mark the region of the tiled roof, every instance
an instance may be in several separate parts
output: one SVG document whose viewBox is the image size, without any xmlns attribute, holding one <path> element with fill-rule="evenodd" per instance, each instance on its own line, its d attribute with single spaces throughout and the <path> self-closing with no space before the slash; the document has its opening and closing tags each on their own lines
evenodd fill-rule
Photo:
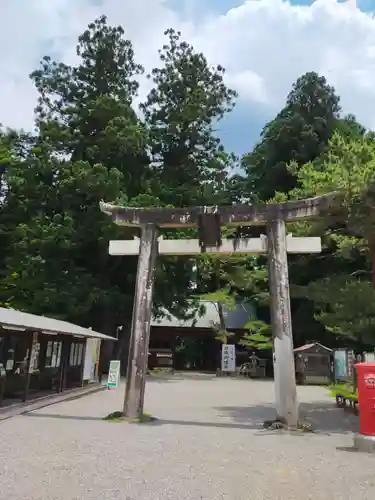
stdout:
<svg viewBox="0 0 375 500">
<path fill-rule="evenodd" d="M 294 352 L 299 352 L 308 350 L 316 346 L 318 346 L 322 348 L 327 351 L 332 352 L 332 349 L 329 348 L 317 342 L 315 343 L 309 343 L 294 349 Z"/>
</svg>

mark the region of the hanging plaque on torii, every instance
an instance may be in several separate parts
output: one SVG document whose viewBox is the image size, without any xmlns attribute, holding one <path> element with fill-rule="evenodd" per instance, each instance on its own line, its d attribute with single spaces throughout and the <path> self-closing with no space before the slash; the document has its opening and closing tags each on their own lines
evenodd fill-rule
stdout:
<svg viewBox="0 0 375 500">
<path fill-rule="evenodd" d="M 124 405 L 124 413 L 126 417 L 135 418 L 142 416 L 143 412 L 145 381 L 147 371 L 152 305 L 155 260 L 157 255 L 195 255 L 200 253 L 237 254 L 267 254 L 268 258 L 271 316 L 273 331 L 275 361 L 274 370 L 277 418 L 283 421 L 290 427 L 296 427 L 298 420 L 298 407 L 296 391 L 292 328 L 290 306 L 287 253 L 319 253 L 321 249 L 321 241 L 319 237 L 296 238 L 286 234 L 285 223 L 319 216 L 325 211 L 332 199 L 332 194 L 308 199 L 278 204 L 192 207 L 188 208 L 141 208 L 123 207 L 101 202 L 100 209 L 110 217 L 119 226 L 139 227 L 141 231 L 140 239 L 109 241 L 109 255 L 139 255 L 130 342 Z M 258 238 L 221 239 L 221 226 L 249 226 L 251 225 L 266 226 L 266 234 Z M 158 238 L 158 228 L 184 228 L 196 227 L 198 231 L 198 239 L 177 240 Z"/>
</svg>

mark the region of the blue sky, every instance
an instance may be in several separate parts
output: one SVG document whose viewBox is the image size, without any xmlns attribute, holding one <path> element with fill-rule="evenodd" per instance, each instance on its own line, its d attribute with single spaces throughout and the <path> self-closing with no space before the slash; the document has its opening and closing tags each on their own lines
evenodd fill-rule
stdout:
<svg viewBox="0 0 375 500">
<path fill-rule="evenodd" d="M 28 76 L 38 65 L 40 58 L 47 54 L 68 64 L 76 64 L 75 46 L 78 37 L 96 17 L 105 14 L 111 24 L 122 24 L 127 38 L 132 41 L 137 59 L 148 71 L 160 63 L 157 51 L 164 43 L 163 31 L 171 27 L 181 31 L 185 40 L 204 53 L 210 64 L 222 64 L 226 69 L 226 84 L 237 90 L 240 96 L 234 111 L 219 124 L 219 133 L 227 149 L 238 154 L 251 150 L 266 122 L 273 118 L 282 107 L 294 81 L 308 71 L 315 71 L 325 76 L 342 98 L 341 103 L 345 113 L 353 113 L 367 128 L 375 128 L 375 18 L 367 13 L 375 11 L 375 0 L 357 0 L 357 6 L 339 4 L 334 0 L 316 0 L 313 5 L 310 0 L 263 0 L 257 1 L 233 0 L 127 0 L 18 0 L 0 0 L 0 122 L 9 127 L 31 129 L 33 125 L 33 112 L 37 96 Z M 143 100 L 149 90 L 148 81 L 142 81 L 139 100 Z"/>
<path fill-rule="evenodd" d="M 269 110 L 268 112 L 261 106 L 255 104 L 251 109 L 243 107 L 240 102 L 233 112 L 224 119 L 219 125 L 217 130 L 223 142 L 228 150 L 240 155 L 249 151 L 259 139 L 260 133 L 266 123 L 273 118 L 275 114 Z M 197 20 L 208 14 L 215 15 L 224 15 L 231 9 L 241 6 L 244 2 L 240 0 L 168 0 L 171 6 L 178 11 L 184 16 L 189 16 Z M 372 12 L 375 7 L 375 0 L 357 0 L 358 7 L 364 12 Z M 291 5 L 311 6 L 313 0 L 291 0 Z M 280 103 L 280 108 L 282 107 L 282 103 Z"/>
<path fill-rule="evenodd" d="M 190 14 L 192 10 L 198 15 L 202 15 L 202 12 L 209 12 L 221 14 L 226 14 L 230 9 L 235 8 L 243 4 L 244 2 L 240 0 L 167 0 L 174 9 L 179 10 L 185 14 Z M 373 11 L 375 7 L 375 0 L 358 0 L 357 5 L 361 10 L 369 12 Z M 311 5 L 313 0 L 291 0 L 291 4 L 296 5 Z"/>
<path fill-rule="evenodd" d="M 265 114 L 261 108 L 254 106 L 250 111 L 246 106 L 245 110 L 241 103 L 236 108 L 219 123 L 217 127 L 217 132 L 228 151 L 232 151 L 240 155 L 250 150 L 259 138 L 260 132 L 269 118 L 273 118 L 271 114 Z M 239 7 L 243 4 L 243 0 L 168 0 L 169 4 L 184 17 L 192 18 L 198 22 L 207 15 L 225 15 L 230 9 Z"/>
</svg>

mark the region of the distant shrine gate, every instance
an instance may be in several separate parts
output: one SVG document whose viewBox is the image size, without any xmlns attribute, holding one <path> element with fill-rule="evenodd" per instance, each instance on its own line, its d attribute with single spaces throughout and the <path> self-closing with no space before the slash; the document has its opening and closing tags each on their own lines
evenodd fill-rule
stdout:
<svg viewBox="0 0 375 500">
<path fill-rule="evenodd" d="M 149 347 L 155 260 L 157 255 L 195 255 L 200 253 L 239 254 L 268 254 L 271 317 L 273 330 L 274 350 L 274 373 L 277 417 L 291 427 L 298 426 L 298 406 L 296 390 L 291 313 L 290 304 L 287 253 L 321 253 L 321 239 L 317 237 L 297 238 L 286 234 L 285 223 L 319 216 L 329 203 L 331 196 L 327 195 L 308 199 L 278 204 L 257 205 L 211 206 L 169 209 L 171 208 L 135 208 L 118 206 L 101 202 L 100 209 L 112 218 L 113 222 L 121 226 L 140 227 L 141 239 L 109 241 L 109 255 L 139 255 L 129 351 L 124 409 L 125 416 L 132 418 L 140 417 L 143 413 L 145 382 L 148 364 L 148 351 Z M 251 225 L 266 226 L 266 235 L 259 238 L 221 239 L 221 226 L 249 226 Z M 197 227 L 199 239 L 179 240 L 166 240 L 158 236 L 158 228 L 183 228 Z"/>
</svg>

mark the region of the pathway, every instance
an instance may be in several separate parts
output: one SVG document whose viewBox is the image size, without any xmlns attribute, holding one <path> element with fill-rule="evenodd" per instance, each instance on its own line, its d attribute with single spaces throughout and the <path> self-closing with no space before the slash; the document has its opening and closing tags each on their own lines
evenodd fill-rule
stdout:
<svg viewBox="0 0 375 500">
<path fill-rule="evenodd" d="M 123 389 L 102 392 L 76 400 L 55 405 L 0 423 L 0 500 L 217 500 L 336 500 L 373 500 L 375 496 L 375 456 L 352 452 L 352 431 L 356 429 L 358 419 L 334 408 L 325 388 L 299 387 L 299 394 L 302 410 L 320 429 L 319 433 L 290 435 L 276 431 L 271 432 L 261 429 L 262 422 L 273 417 L 273 384 L 269 382 L 181 375 L 168 380 L 152 380 L 147 384 L 146 410 L 159 418 L 157 423 L 139 425 L 107 422 L 100 419 L 121 406 Z"/>
</svg>

